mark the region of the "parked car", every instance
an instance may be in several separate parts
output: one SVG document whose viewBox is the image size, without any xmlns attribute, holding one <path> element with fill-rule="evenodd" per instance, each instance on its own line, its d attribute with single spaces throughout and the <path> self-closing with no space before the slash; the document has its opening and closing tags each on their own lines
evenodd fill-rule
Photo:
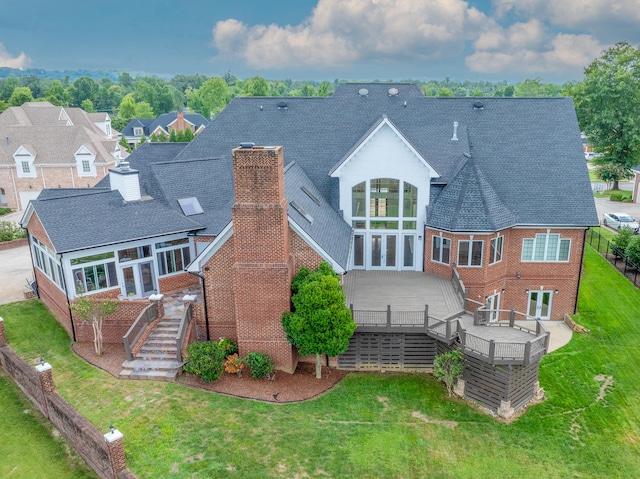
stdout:
<svg viewBox="0 0 640 479">
<path fill-rule="evenodd" d="M 619 229 L 623 227 L 627 227 L 631 228 L 634 232 L 634 234 L 638 234 L 640 231 L 640 224 L 632 217 L 625 213 L 604 213 L 602 222 L 604 226 L 608 226 L 614 229 Z"/>
</svg>

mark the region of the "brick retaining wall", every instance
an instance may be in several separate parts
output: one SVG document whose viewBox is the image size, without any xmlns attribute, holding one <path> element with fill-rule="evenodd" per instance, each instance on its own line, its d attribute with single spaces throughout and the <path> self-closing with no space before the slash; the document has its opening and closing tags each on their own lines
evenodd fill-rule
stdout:
<svg viewBox="0 0 640 479">
<path fill-rule="evenodd" d="M 0 242 L 0 251 L 1 251 L 22 246 L 24 246 L 28 245 L 28 239 L 26 238 L 21 238 L 10 241 L 8 241 Z"/>
</svg>

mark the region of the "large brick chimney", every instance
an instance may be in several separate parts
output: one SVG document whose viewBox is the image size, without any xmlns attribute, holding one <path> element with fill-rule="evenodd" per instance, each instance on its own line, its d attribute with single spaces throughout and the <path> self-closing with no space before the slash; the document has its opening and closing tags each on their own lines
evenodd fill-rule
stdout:
<svg viewBox="0 0 640 479">
<path fill-rule="evenodd" d="M 287 214 L 287 203 L 284 191 L 284 159 L 282 147 L 255 147 L 250 143 L 232 151 L 233 161 L 235 203 L 232 209 L 234 248 L 233 280 L 235 315 L 239 350 L 241 357 L 253 351 L 269 354 L 274 360 L 278 369 L 288 372 L 294 372 L 297 362 L 297 354 L 287 340 L 281 325 L 281 313 L 290 309 L 290 292 L 293 264 L 289 246 L 289 230 Z"/>
</svg>

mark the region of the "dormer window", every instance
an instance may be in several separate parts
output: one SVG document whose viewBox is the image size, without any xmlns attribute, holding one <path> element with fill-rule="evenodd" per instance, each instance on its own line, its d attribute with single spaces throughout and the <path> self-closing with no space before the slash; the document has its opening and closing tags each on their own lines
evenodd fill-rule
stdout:
<svg viewBox="0 0 640 479">
<path fill-rule="evenodd" d="M 105 125 L 107 137 L 109 137 L 109 139 L 112 135 L 111 125 L 110 121 L 107 121 Z"/>
<path fill-rule="evenodd" d="M 139 136 L 139 137 L 143 136 L 143 128 L 141 127 L 134 127 L 133 130 L 134 136 Z"/>
<path fill-rule="evenodd" d="M 95 154 L 91 152 L 88 148 L 83 145 L 76 151 L 75 156 L 77 172 L 79 177 L 96 177 L 97 173 L 95 165 Z"/>
<path fill-rule="evenodd" d="M 34 163 L 35 159 L 35 155 L 32 153 L 33 149 L 30 145 L 21 145 L 16 151 L 13 156 L 18 178 L 37 178 L 37 172 Z"/>
</svg>

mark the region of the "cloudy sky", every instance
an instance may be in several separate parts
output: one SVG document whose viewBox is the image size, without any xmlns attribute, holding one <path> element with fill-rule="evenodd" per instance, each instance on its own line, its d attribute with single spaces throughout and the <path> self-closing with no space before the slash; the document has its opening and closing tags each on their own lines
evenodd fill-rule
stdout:
<svg viewBox="0 0 640 479">
<path fill-rule="evenodd" d="M 229 70 L 241 78 L 257 75 L 272 78 L 331 80 L 335 78 L 357 80 L 441 79 L 446 76 L 459 80 L 517 80 L 539 77 L 548 82 L 582 79 L 583 69 L 609 45 L 624 40 L 636 45 L 640 44 L 640 0 L 248 0 L 120 1 L 97 2 L 90 0 L 0 0 L 0 66 L 19 68 L 66 69 L 108 69 L 159 74 L 223 74 Z"/>
</svg>

